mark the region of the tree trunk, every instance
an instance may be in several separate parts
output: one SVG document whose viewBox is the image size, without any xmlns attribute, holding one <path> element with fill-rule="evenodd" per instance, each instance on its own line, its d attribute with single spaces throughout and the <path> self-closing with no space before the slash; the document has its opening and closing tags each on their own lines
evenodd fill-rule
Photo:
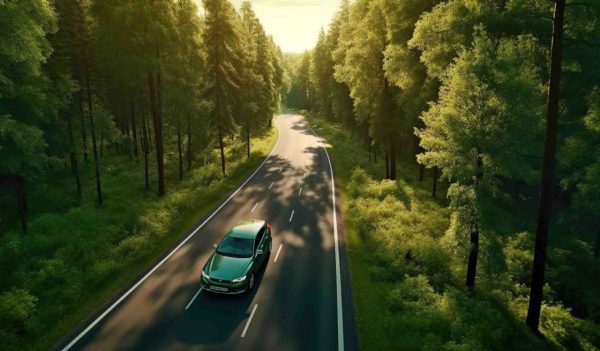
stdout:
<svg viewBox="0 0 600 351">
<path fill-rule="evenodd" d="M 76 155 L 75 147 L 75 143 L 72 124 L 72 116 L 69 112 L 68 119 L 68 127 L 70 146 L 70 157 L 72 173 L 75 177 L 77 193 L 78 197 L 81 198 L 82 193 L 78 163 Z"/>
<path fill-rule="evenodd" d="M 390 175 L 389 179 L 394 180 L 396 180 L 397 175 L 396 168 L 397 170 L 396 161 L 396 146 L 392 136 L 390 142 Z"/>
<path fill-rule="evenodd" d="M 182 133 L 181 128 L 180 117 L 181 116 L 177 115 L 177 138 L 178 150 L 179 170 L 179 180 L 183 180 L 183 162 L 182 143 Z"/>
<path fill-rule="evenodd" d="M 373 150 L 374 156 L 374 163 L 377 163 L 377 144 L 375 144 L 374 147 L 374 152 Z"/>
<path fill-rule="evenodd" d="M 192 167 L 192 151 L 191 153 L 192 138 L 191 119 L 190 115 L 188 115 L 187 120 L 187 131 L 188 135 L 187 146 L 188 147 L 187 154 L 188 167 L 188 171 L 190 171 Z"/>
<path fill-rule="evenodd" d="M 149 189 L 149 158 L 148 160 L 149 152 L 149 136 L 147 126 L 147 120 L 146 113 L 142 102 L 141 108 L 142 120 L 142 136 L 144 159 L 145 188 L 147 192 Z"/>
<path fill-rule="evenodd" d="M 419 167 L 419 181 L 420 183 L 423 182 L 424 178 L 424 172 L 425 168 L 424 164 L 420 164 Z"/>
<path fill-rule="evenodd" d="M 221 157 L 221 164 L 222 172 L 225 177 L 226 173 L 225 162 L 224 148 L 222 132 L 221 128 L 219 126 L 218 136 L 219 140 L 219 144 Z"/>
<path fill-rule="evenodd" d="M 246 135 L 247 153 L 247 158 L 250 158 L 250 123 L 248 117 L 246 120 Z"/>
<path fill-rule="evenodd" d="M 148 73 L 148 79 L 149 93 L 153 123 L 155 140 L 157 165 L 158 183 L 158 195 L 160 196 L 164 195 L 165 191 L 164 164 L 162 133 L 162 124 L 159 109 L 159 104 L 157 94 L 157 87 L 156 87 L 153 73 Z"/>
<path fill-rule="evenodd" d="M 386 174 L 385 178 L 388 179 L 390 178 L 390 166 L 389 157 L 389 153 L 388 149 L 385 149 L 385 164 Z"/>
<path fill-rule="evenodd" d="M 97 199 L 99 204 L 102 205 L 103 199 L 100 176 L 97 145 L 96 142 L 96 134 L 94 122 L 93 111 L 93 107 L 90 81 L 89 72 L 86 64 L 86 85 L 87 95 L 88 109 L 90 120 L 90 126 L 91 130 L 93 151 L 95 167 L 96 183 L 97 193 Z"/>
<path fill-rule="evenodd" d="M 84 157 L 84 161 L 88 162 L 87 145 L 87 141 L 85 123 L 84 107 L 84 103 L 83 101 L 84 99 L 83 94 L 82 87 L 80 87 L 79 98 L 79 103 L 80 119 L 81 123 L 82 139 L 82 149 Z"/>
<path fill-rule="evenodd" d="M 123 118 L 123 122 L 125 126 L 126 132 L 126 137 L 127 135 L 126 142 L 126 147 L 129 161 L 130 160 L 132 159 L 132 147 L 131 149 L 132 139 L 130 133 L 130 129 L 129 124 L 130 124 L 128 120 L 124 114 Z"/>
<path fill-rule="evenodd" d="M 135 114 L 135 103 L 133 100 L 131 103 L 131 124 L 132 128 L 133 144 L 133 150 L 136 160 L 138 160 L 138 156 L 137 135 L 137 130 Z"/>
<path fill-rule="evenodd" d="M 476 270 L 477 266 L 479 245 L 479 229 L 477 219 L 473 218 L 471 220 L 470 247 L 468 263 L 467 275 L 466 280 L 466 285 L 469 290 L 473 290 L 475 285 Z"/>
<path fill-rule="evenodd" d="M 562 41 L 563 40 L 565 0 L 555 0 L 555 10 L 553 22 L 553 31 L 551 55 L 551 66 L 546 125 L 546 131 L 543 166 L 541 181 L 541 191 L 536 236 L 530 295 L 526 324 L 535 332 L 538 332 L 539 321 L 543 296 L 543 291 L 548 234 L 552 205 L 552 194 L 554 186 L 554 176 L 557 130 L 557 124 L 559 109 Z"/>
<path fill-rule="evenodd" d="M 150 118 L 147 118 L 146 121 L 146 125 L 148 136 L 148 143 L 146 144 L 148 148 L 148 153 L 152 153 L 153 151 L 153 143 L 151 142 L 150 135 L 154 134 L 153 133 L 153 131 L 151 127 Z"/>
<path fill-rule="evenodd" d="M 436 198 L 437 192 L 438 178 L 438 174 L 439 170 L 437 166 L 433 168 L 433 180 L 432 197 L 435 198 Z"/>
<path fill-rule="evenodd" d="M 370 135 L 367 139 L 368 147 L 368 153 L 369 163 L 371 163 L 372 156 L 372 143 Z"/>
</svg>

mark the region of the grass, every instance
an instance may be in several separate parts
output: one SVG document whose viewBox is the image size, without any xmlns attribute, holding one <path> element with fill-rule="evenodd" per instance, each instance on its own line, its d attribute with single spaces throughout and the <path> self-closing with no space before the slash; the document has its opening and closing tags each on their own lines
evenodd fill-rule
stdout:
<svg viewBox="0 0 600 351">
<path fill-rule="evenodd" d="M 398 162 L 398 181 L 382 180 L 385 168 L 384 162 L 371 163 L 362 139 L 339 124 L 321 120 L 309 114 L 307 118 L 314 129 L 327 140 L 342 199 L 360 348 L 364 350 L 502 350 L 508 348 L 519 350 L 597 350 L 600 343 L 600 326 L 594 320 L 574 318 L 570 305 L 588 301 L 585 309 L 593 311 L 598 290 L 588 277 L 600 272 L 598 261 L 593 259 L 590 248 L 577 239 L 567 239 L 562 226 L 553 226 L 549 252 L 547 297 L 543 308 L 541 326 L 542 338 L 533 335 L 524 325 L 532 255 L 535 206 L 529 201 L 511 202 L 505 199 L 487 208 L 488 218 L 482 218 L 482 232 L 476 289 L 472 294 L 464 288 L 468 247 L 468 234 L 459 218 L 454 215 L 445 196 L 448 184 L 440 183 L 437 200 L 431 197 L 432 174 L 427 170 L 424 182 L 418 182 L 418 166 L 410 152 L 401 153 Z"/>
<path fill-rule="evenodd" d="M 29 233 L 24 236 L 16 232 L 6 233 L 0 240 L 0 264 L 6 267 L 0 274 L 0 313 L 7 311 L 0 319 L 0 337 L 6 350 L 18 349 L 47 350 L 75 326 L 95 311 L 171 248 L 203 217 L 242 182 L 263 160 L 274 144 L 278 131 L 274 129 L 252 139 L 252 156 L 246 159 L 244 144 L 239 140 L 231 141 L 227 151 L 228 177 L 221 176 L 217 149 L 202 156 L 206 164 L 188 171 L 183 181 L 177 179 L 176 158 L 167 158 L 167 194 L 159 199 L 154 193 L 154 186 L 148 193 L 144 190 L 142 166 L 124 157 L 112 156 L 103 160 L 103 185 L 106 196 L 104 206 L 95 206 L 94 180 L 91 165 L 84 165 L 82 172 L 83 185 L 86 190 L 80 203 L 70 194 L 73 186 L 70 177 L 60 176 L 61 169 L 48 176 L 48 180 L 30 193 L 32 212 Z"/>
</svg>

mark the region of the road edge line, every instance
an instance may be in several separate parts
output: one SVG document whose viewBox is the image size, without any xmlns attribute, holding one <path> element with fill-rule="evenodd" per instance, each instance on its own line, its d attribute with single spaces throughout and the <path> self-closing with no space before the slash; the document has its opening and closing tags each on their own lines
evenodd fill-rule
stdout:
<svg viewBox="0 0 600 351">
<path fill-rule="evenodd" d="M 337 316 L 338 338 L 338 351 L 344 351 L 344 339 L 343 316 L 341 285 L 341 276 L 338 233 L 337 222 L 337 212 L 335 190 L 335 178 L 331 161 L 327 150 L 323 144 L 322 139 L 307 122 L 308 127 L 319 140 L 321 147 L 325 152 L 329 165 L 331 177 L 333 212 L 334 234 L 335 262 L 336 264 L 336 285 L 337 307 Z"/>
</svg>

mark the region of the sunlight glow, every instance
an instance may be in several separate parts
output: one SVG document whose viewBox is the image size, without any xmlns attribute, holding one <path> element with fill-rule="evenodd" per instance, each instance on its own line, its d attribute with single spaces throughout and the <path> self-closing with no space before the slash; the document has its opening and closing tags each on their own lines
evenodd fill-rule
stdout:
<svg viewBox="0 0 600 351">
<path fill-rule="evenodd" d="M 337 11 L 340 5 L 340 0 L 253 0 L 252 3 L 255 13 L 260 20 L 268 34 L 272 35 L 277 45 L 281 48 L 283 52 L 294 53 L 300 53 L 313 47 L 317 41 L 319 32 L 322 27 L 325 31 L 333 16 Z M 239 9 L 243 0 L 231 0 L 235 7 Z M 200 0 L 196 1 L 201 4 Z"/>
</svg>

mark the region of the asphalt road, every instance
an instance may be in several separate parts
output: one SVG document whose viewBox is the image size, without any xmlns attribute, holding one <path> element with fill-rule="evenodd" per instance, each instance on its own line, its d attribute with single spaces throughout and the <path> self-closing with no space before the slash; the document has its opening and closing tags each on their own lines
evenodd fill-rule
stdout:
<svg viewBox="0 0 600 351">
<path fill-rule="evenodd" d="M 301 116 L 283 115 L 274 119 L 280 133 L 278 142 L 269 157 L 244 184 L 218 207 L 194 226 L 186 239 L 122 295 L 75 333 L 61 348 L 67 350 L 352 350 L 358 349 L 345 237 L 339 207 L 338 193 L 334 197 L 331 164 L 324 148 L 325 142 L 316 136 Z M 221 296 L 200 290 L 200 275 L 204 264 L 213 251 L 212 245 L 219 242 L 229 229 L 241 218 L 265 219 L 273 228 L 273 250 L 253 292 L 235 296 Z"/>
</svg>

